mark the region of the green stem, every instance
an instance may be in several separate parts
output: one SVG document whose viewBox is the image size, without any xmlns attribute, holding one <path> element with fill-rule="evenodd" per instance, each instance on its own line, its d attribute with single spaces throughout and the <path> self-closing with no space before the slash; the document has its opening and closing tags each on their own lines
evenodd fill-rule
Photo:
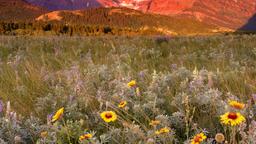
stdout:
<svg viewBox="0 0 256 144">
<path fill-rule="evenodd" d="M 68 128 L 64 119 L 62 119 L 64 126 L 65 129 L 67 133 L 69 144 L 71 144 L 71 136 L 70 136 Z"/>
</svg>

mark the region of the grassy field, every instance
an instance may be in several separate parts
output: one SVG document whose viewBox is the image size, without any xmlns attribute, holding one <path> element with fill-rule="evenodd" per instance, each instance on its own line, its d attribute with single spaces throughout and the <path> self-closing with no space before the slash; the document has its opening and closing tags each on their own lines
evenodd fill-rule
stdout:
<svg viewBox="0 0 256 144">
<path fill-rule="evenodd" d="M 117 37 L 113 36 L 99 37 L 16 37 L 0 36 L 0 96 L 1 100 L 0 107 L 1 114 L 0 123 L 0 141 L 8 143 L 57 143 L 61 144 L 72 143 L 117 143 L 146 144 L 161 143 L 190 143 L 195 144 L 212 142 L 219 139 L 214 137 L 218 133 L 223 133 L 228 143 L 233 144 L 240 143 L 244 144 L 255 143 L 256 135 L 256 83 L 256 35 L 229 35 L 227 36 L 195 37 Z M 223 119 L 226 112 L 230 121 Z M 104 111 L 111 111 L 104 118 Z M 197 140 L 203 140 L 198 143 Z"/>
</svg>

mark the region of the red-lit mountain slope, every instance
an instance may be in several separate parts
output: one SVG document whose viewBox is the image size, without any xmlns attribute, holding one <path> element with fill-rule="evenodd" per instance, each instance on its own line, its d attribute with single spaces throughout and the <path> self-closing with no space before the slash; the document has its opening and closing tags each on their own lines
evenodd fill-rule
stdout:
<svg viewBox="0 0 256 144">
<path fill-rule="evenodd" d="M 256 0 L 113 0 L 112 4 L 105 2 L 109 0 L 100 0 L 103 5 L 108 6 L 120 6 L 127 7 L 148 12 L 161 14 L 168 15 L 173 15 L 181 17 L 183 16 L 187 16 L 198 19 L 196 20 L 207 22 L 207 23 L 236 29 L 247 23 L 246 22 L 256 13 Z"/>
<path fill-rule="evenodd" d="M 83 9 L 99 7 L 127 7 L 133 9 L 139 10 L 145 12 L 161 14 L 182 17 L 191 17 L 197 19 L 197 20 L 206 22 L 210 24 L 214 24 L 219 26 L 232 28 L 235 29 L 240 27 L 246 23 L 256 12 L 256 0 L 27 0 L 28 2 L 47 8 L 51 10 L 66 10 Z"/>
</svg>

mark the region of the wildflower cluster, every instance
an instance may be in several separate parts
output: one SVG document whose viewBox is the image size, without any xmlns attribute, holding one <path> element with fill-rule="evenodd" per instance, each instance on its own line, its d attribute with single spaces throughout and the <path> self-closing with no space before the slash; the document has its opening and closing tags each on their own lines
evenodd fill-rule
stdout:
<svg viewBox="0 0 256 144">
<path fill-rule="evenodd" d="M 50 143 L 94 144 L 107 143 L 112 144 L 137 143 L 146 144 L 175 143 L 194 144 L 215 143 L 246 144 L 255 143 L 256 123 L 256 106 L 255 69 L 256 63 L 254 49 L 256 36 L 225 36 L 227 37 L 195 38 L 179 38 L 171 39 L 165 42 L 155 43 L 154 38 L 98 38 L 95 42 L 95 38 L 82 38 L 78 37 L 68 38 L 42 38 L 26 39 L 18 37 L 14 39 L 8 37 L 0 38 L 0 143 L 33 143 L 46 144 Z"/>
</svg>

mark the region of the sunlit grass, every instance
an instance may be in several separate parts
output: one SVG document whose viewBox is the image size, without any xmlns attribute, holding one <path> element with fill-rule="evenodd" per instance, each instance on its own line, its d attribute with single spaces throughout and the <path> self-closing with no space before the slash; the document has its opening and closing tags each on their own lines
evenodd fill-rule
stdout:
<svg viewBox="0 0 256 144">
<path fill-rule="evenodd" d="M 195 37 L 186 37 L 168 38 L 162 37 L 4 37 L 0 37 L 0 97 L 4 102 L 11 101 L 13 110 L 25 116 L 34 115 L 46 122 L 46 116 L 61 107 L 68 110 L 67 119 L 74 120 L 86 119 L 86 126 L 91 129 L 99 119 L 88 118 L 110 109 L 115 111 L 118 115 L 117 124 L 111 125 L 117 127 L 126 126 L 131 128 L 132 123 L 138 124 L 145 133 L 153 128 L 148 124 L 156 117 L 163 114 L 175 118 L 172 114 L 177 111 L 185 113 L 187 118 L 193 117 L 193 121 L 199 123 L 200 127 L 207 128 L 209 132 L 218 132 L 222 129 L 216 116 L 225 112 L 214 109 L 220 104 L 216 101 L 210 102 L 211 106 L 203 103 L 209 99 L 198 101 L 192 101 L 203 94 L 207 99 L 215 94 L 221 97 L 222 102 L 235 97 L 244 102 L 252 99 L 252 94 L 256 93 L 256 55 L 255 51 L 256 35 L 231 35 L 229 36 Z M 192 122 L 187 122 L 186 127 L 189 131 L 173 126 L 177 134 L 176 138 L 181 141 L 187 140 L 192 137 Z M 200 71 L 199 77 L 204 77 L 202 87 L 192 90 L 197 81 L 193 79 L 195 69 Z M 102 122 L 97 129 L 96 136 L 109 132 L 112 127 Z M 127 101 L 126 109 L 118 107 L 121 101 Z M 127 83 L 136 79 L 136 86 L 127 87 Z M 185 101 L 189 94 L 192 98 Z M 118 133 L 117 129 L 112 129 L 114 133 Z M 204 113 L 205 109 L 211 115 Z M 123 135 L 122 143 L 126 140 Z M 162 127 L 169 126 L 164 123 Z M 75 98 L 76 104 L 72 103 Z M 112 140 L 118 142 L 117 138 Z M 96 122 L 89 122 L 90 119 Z"/>
<path fill-rule="evenodd" d="M 221 36 L 219 37 L 212 37 L 206 38 L 202 37 L 194 38 L 172 38 L 167 42 L 158 43 L 152 38 L 139 37 L 135 38 L 115 37 L 82 38 L 78 37 L 74 38 L 62 37 L 43 37 L 39 38 L 27 37 L 1 37 L 0 53 L 1 59 L 1 77 L 0 81 L 1 85 L 0 89 L 3 99 L 8 100 L 14 100 L 19 103 L 16 108 L 22 106 L 22 109 L 26 109 L 22 104 L 27 103 L 27 108 L 32 104 L 35 97 L 41 96 L 50 91 L 49 84 L 42 81 L 43 77 L 41 74 L 43 70 L 50 74 L 69 67 L 77 62 L 81 67 L 80 69 L 87 69 L 88 53 L 95 64 L 106 65 L 110 66 L 117 61 L 123 64 L 129 75 L 134 76 L 138 72 L 145 69 L 151 72 L 154 70 L 159 71 L 166 71 L 170 70 L 172 64 L 176 64 L 178 67 L 183 66 L 192 70 L 196 67 L 199 69 L 203 68 L 212 71 L 221 71 L 222 82 L 218 83 L 220 89 L 232 92 L 242 97 L 246 97 L 255 90 L 254 80 L 256 73 L 255 67 L 256 56 L 253 52 L 256 36 Z M 25 91 L 22 92 L 16 92 L 19 87 Z"/>
</svg>

